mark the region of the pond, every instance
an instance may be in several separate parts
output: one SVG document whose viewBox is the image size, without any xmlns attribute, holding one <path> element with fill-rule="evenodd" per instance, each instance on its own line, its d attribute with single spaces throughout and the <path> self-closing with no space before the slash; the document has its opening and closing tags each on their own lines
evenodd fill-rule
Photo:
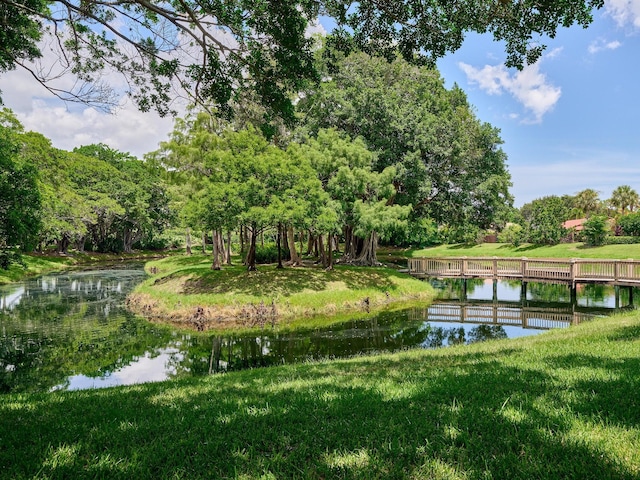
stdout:
<svg viewBox="0 0 640 480">
<path fill-rule="evenodd" d="M 355 315 L 353 320 L 318 328 L 287 330 L 267 328 L 256 335 L 221 335 L 179 332 L 169 327 L 150 323 L 129 313 L 124 307 L 125 296 L 145 277 L 142 265 L 120 265 L 113 267 L 48 275 L 20 283 L 0 287 L 0 392 L 44 392 L 62 389 L 71 390 L 132 384 L 174 378 L 326 358 L 339 358 L 374 352 L 390 352 L 413 348 L 434 348 L 455 344 L 535 334 L 551 328 L 566 327 L 591 317 L 611 313 L 617 304 L 630 302 L 629 294 L 624 292 L 615 301 L 613 287 L 585 286 L 573 304 L 567 287 L 530 284 L 524 299 L 518 282 L 502 282 L 495 286 L 491 282 L 469 281 L 465 287 L 459 282 L 434 282 L 441 295 L 433 304 L 399 311 Z"/>
</svg>

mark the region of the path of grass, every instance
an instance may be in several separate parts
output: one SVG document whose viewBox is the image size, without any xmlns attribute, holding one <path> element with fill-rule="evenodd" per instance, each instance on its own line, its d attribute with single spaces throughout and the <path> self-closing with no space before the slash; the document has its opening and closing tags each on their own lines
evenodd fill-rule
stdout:
<svg viewBox="0 0 640 480">
<path fill-rule="evenodd" d="M 0 478 L 15 479 L 39 478 L 206 479 L 461 479 L 639 479 L 640 471 L 640 316 L 636 313 L 596 320 L 567 330 L 550 332 L 539 336 L 458 347 L 244 371 L 209 377 L 92 391 L 0 396 Z"/>
<path fill-rule="evenodd" d="M 587 247 L 580 243 L 569 243 L 550 246 L 526 245 L 515 247 L 509 244 L 487 243 L 475 246 L 461 245 L 444 245 L 416 250 L 410 250 L 405 253 L 409 256 L 416 257 L 468 256 L 473 257 L 490 257 L 494 256 L 503 257 L 552 258 L 592 258 L 615 259 L 640 259 L 640 244 L 620 245 L 608 245 L 597 247 Z"/>
<path fill-rule="evenodd" d="M 211 258 L 201 255 L 181 256 L 177 256 L 147 263 L 146 269 L 153 274 L 148 280 L 139 286 L 129 298 L 129 306 L 135 311 L 148 317 L 163 319 L 188 326 L 195 321 L 204 321 L 204 328 L 231 328 L 254 325 L 262 320 L 256 313 L 257 306 L 264 305 L 264 311 L 267 316 L 274 310 L 279 320 L 291 320 L 297 317 L 317 315 L 332 315 L 369 309 L 413 300 L 433 298 L 433 290 L 429 284 L 412 278 L 393 269 L 338 266 L 330 272 L 318 267 L 303 267 L 276 269 L 274 265 L 260 266 L 258 272 L 249 272 L 241 265 L 225 266 L 219 271 L 210 270 Z"/>
</svg>

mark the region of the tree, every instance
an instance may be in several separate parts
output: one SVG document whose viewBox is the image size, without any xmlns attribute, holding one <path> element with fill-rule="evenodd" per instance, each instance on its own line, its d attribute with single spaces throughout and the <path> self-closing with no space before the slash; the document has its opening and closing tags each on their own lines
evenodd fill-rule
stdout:
<svg viewBox="0 0 640 480">
<path fill-rule="evenodd" d="M 557 196 L 549 196 L 537 199 L 522 207 L 523 216 L 526 222 L 526 237 L 529 242 L 537 244 L 558 244 L 566 234 L 566 230 L 562 225 L 566 218 L 568 211 L 567 207 L 563 199 Z"/>
<path fill-rule="evenodd" d="M 15 257 L 10 251 L 17 247 L 23 250 L 29 250 L 33 247 L 41 226 L 41 198 L 37 183 L 37 172 L 34 166 L 20 159 L 19 155 L 19 145 L 15 128 L 17 122 L 6 122 L 13 118 L 7 110 L 3 110 L 0 125 L 0 268 L 6 269 Z"/>
<path fill-rule="evenodd" d="M 173 214 L 169 208 L 169 200 L 159 167 L 151 163 L 141 161 L 128 153 L 112 149 L 104 144 L 94 144 L 75 148 L 73 152 L 98 159 L 114 167 L 121 173 L 122 182 L 114 197 L 124 209 L 124 213 L 117 219 L 115 227 L 119 231 L 118 235 L 122 240 L 122 250 L 128 254 L 132 251 L 134 244 L 144 241 L 145 245 L 152 245 L 154 237 L 162 233 L 173 221 Z"/>
<path fill-rule="evenodd" d="M 553 38 L 559 26 L 578 24 L 585 27 L 592 21 L 592 10 L 603 6 L 604 0 L 582 0 L 578 2 L 467 0 L 462 2 L 424 1 L 418 8 L 409 0 L 387 3 L 369 0 L 357 2 L 308 0 L 199 2 L 192 0 L 160 3 L 129 0 L 114 2 L 91 0 L 81 2 L 28 0 L 17 2 L 1 0 L 0 8 L 0 72 L 22 65 L 56 95 L 69 100 L 92 102 L 108 107 L 115 102 L 112 93 L 103 79 L 105 74 L 115 70 L 127 79 L 129 92 L 142 110 L 155 109 L 163 115 L 171 111 L 176 89 L 183 91 L 191 101 L 216 108 L 219 114 L 230 114 L 235 100 L 246 91 L 255 92 L 265 109 L 266 120 L 276 114 L 293 121 L 293 108 L 288 92 L 299 90 L 306 81 L 316 81 L 319 77 L 312 61 L 313 40 L 305 34 L 320 14 L 333 18 L 338 26 L 328 42 L 335 48 L 345 51 L 358 49 L 392 59 L 398 50 L 405 59 L 423 65 L 459 48 L 466 32 L 491 32 L 495 39 L 505 42 L 508 66 L 519 66 L 533 62 L 543 53 L 545 37 Z M 52 81 L 59 71 L 40 70 L 27 62 L 42 55 L 40 40 L 49 34 L 53 45 L 57 45 L 61 65 L 78 78 L 77 89 L 68 92 L 56 86 Z"/>
<path fill-rule="evenodd" d="M 623 185 L 614 189 L 611 197 L 609 200 L 610 205 L 614 207 L 619 214 L 624 215 L 633 212 L 640 204 L 640 197 L 636 191 L 628 185 Z"/>
<path fill-rule="evenodd" d="M 619 218 L 618 223 L 622 230 L 625 235 L 636 236 L 640 236 L 640 212 L 633 212 L 635 213 L 630 213 Z"/>
<path fill-rule="evenodd" d="M 591 246 L 599 246 L 604 244 L 610 230 L 608 219 L 607 215 L 592 215 L 583 225 L 583 233 L 586 243 Z"/>
<path fill-rule="evenodd" d="M 587 217 L 593 214 L 596 214 L 602 210 L 602 207 L 598 192 L 592 189 L 586 189 L 577 193 L 574 198 L 574 207 L 576 215 L 576 218 Z"/>
<path fill-rule="evenodd" d="M 394 167 L 396 172 L 393 182 L 395 190 L 391 203 L 413 206 L 412 222 L 419 218 L 429 218 L 441 225 L 461 226 L 470 224 L 483 229 L 503 222 L 512 202 L 509 190 L 511 182 L 498 130 L 476 118 L 463 92 L 457 87 L 447 91 L 438 72 L 430 68 L 414 66 L 397 57 L 392 63 L 360 53 L 351 55 L 338 63 L 339 69 L 318 87 L 307 90 L 297 106 L 303 115 L 304 130 L 313 136 L 323 129 L 334 128 L 354 137 L 361 137 L 369 150 L 377 154 L 371 169 L 381 173 L 386 167 Z"/>
<path fill-rule="evenodd" d="M 373 170 L 376 157 L 369 150 L 362 139 L 351 140 L 349 136 L 334 129 L 321 129 L 315 137 L 310 137 L 299 147 L 301 156 L 309 158 L 311 164 L 316 171 L 318 178 L 329 195 L 340 207 L 341 219 L 345 241 L 344 261 L 366 265 L 377 265 L 376 250 L 379 238 L 388 238 L 394 230 L 406 223 L 411 207 L 391 204 L 395 193 L 393 181 L 396 176 L 396 168 L 389 166 L 379 173 Z"/>
</svg>

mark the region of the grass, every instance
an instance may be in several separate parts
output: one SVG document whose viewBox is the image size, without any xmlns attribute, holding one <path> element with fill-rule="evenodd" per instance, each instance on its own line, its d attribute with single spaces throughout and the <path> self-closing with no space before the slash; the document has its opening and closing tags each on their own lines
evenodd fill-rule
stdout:
<svg viewBox="0 0 640 480">
<path fill-rule="evenodd" d="M 536 336 L 430 351 L 421 351 L 285 366 L 102 390 L 0 396 L 0 477 L 13 479 L 42 478 L 205 479 L 216 478 L 257 479 L 431 479 L 435 480 L 502 479 L 639 479 L 640 473 L 640 314 L 627 313 Z"/>
<path fill-rule="evenodd" d="M 428 284 L 389 268 L 368 268 L 337 266 L 331 272 L 317 267 L 303 267 L 276 269 L 274 265 L 262 265 L 257 272 L 249 272 L 241 265 L 225 266 L 219 271 L 210 270 L 211 259 L 205 255 L 177 256 L 147 263 L 146 269 L 153 274 L 148 280 L 136 288 L 128 302 L 132 309 L 149 317 L 162 318 L 178 324 L 189 324 L 198 308 L 202 309 L 206 317 L 206 327 L 219 329 L 251 326 L 260 321 L 259 315 L 252 315 L 261 303 L 269 314 L 274 307 L 280 320 L 291 320 L 302 316 L 329 315 L 366 310 L 412 300 L 433 298 L 433 290 Z"/>
<path fill-rule="evenodd" d="M 581 243 L 568 243 L 549 246 L 544 246 L 527 244 L 516 247 L 509 244 L 491 243 L 485 243 L 472 246 L 464 245 L 444 245 L 422 249 L 405 251 L 404 254 L 411 257 L 448 257 L 457 256 L 480 257 L 517 257 L 540 258 L 580 258 L 613 259 L 640 259 L 640 244 L 618 245 L 607 245 L 596 247 L 588 247 Z"/>
<path fill-rule="evenodd" d="M 25 265 L 12 264 L 7 271 L 0 269 L 0 285 L 19 281 L 25 278 L 40 275 L 51 272 L 63 270 L 74 266 L 133 260 L 156 257 L 163 254 L 163 252 L 150 252 L 137 252 L 130 254 L 117 254 L 86 252 L 79 253 L 75 252 L 66 255 L 56 254 L 26 254 L 22 255 L 22 259 Z"/>
<path fill-rule="evenodd" d="M 19 281 L 25 277 L 38 275 L 67 268 L 73 264 L 71 257 L 51 256 L 22 255 L 25 265 L 11 264 L 8 270 L 0 269 L 0 284 L 7 284 L 13 282 Z"/>
</svg>

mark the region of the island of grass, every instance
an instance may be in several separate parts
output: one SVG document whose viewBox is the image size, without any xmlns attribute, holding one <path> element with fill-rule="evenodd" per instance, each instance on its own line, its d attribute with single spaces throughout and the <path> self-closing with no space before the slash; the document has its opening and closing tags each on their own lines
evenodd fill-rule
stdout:
<svg viewBox="0 0 640 480">
<path fill-rule="evenodd" d="M 187 256 L 174 256 L 147 263 L 145 269 L 151 276 L 136 288 L 127 300 L 128 308 L 150 319 L 199 330 L 218 330 L 259 327 L 269 324 L 291 325 L 314 316 L 335 317 L 348 313 L 367 312 L 375 309 L 403 307 L 410 302 L 430 300 L 435 295 L 431 285 L 391 268 L 358 267 L 339 265 L 329 271 L 314 265 L 277 269 L 272 265 L 261 265 L 257 271 L 250 272 L 242 265 L 225 266 L 220 270 L 211 270 L 211 258 L 204 255 Z"/>
</svg>

